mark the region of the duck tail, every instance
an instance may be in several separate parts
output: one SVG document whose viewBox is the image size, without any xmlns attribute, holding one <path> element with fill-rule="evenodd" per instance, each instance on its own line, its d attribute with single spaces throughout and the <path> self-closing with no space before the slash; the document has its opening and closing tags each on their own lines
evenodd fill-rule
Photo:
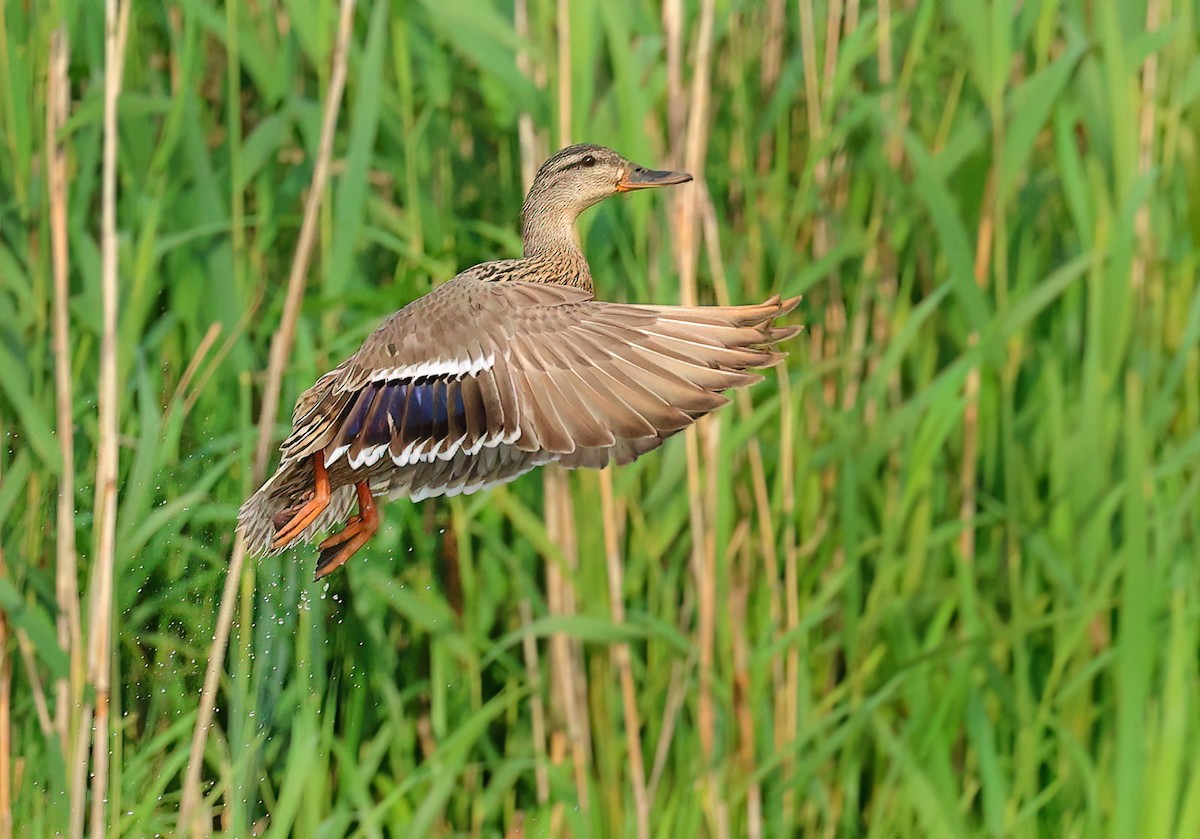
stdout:
<svg viewBox="0 0 1200 839">
<path fill-rule="evenodd" d="M 289 464 L 283 464 L 280 469 L 243 503 L 238 512 L 238 528 L 242 534 L 247 553 L 252 556 L 264 556 L 274 552 L 271 547 L 277 528 L 275 521 L 288 508 L 288 499 L 274 491 L 281 482 L 281 476 L 284 476 Z"/>
<path fill-rule="evenodd" d="M 309 543 L 317 533 L 329 530 L 346 519 L 355 503 L 355 489 L 353 484 L 340 486 L 332 490 L 329 503 L 310 525 L 285 544 L 274 547 L 277 532 L 286 526 L 299 508 L 312 498 L 315 475 L 311 456 L 299 459 L 284 459 L 275 473 L 252 495 L 242 505 L 238 514 L 238 528 L 243 536 L 247 553 L 253 556 L 264 556 L 279 552 L 299 542 Z"/>
</svg>

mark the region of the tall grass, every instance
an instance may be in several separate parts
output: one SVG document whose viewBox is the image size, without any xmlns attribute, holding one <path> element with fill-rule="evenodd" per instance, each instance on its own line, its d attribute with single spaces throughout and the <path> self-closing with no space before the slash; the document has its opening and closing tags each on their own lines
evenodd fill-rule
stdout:
<svg viewBox="0 0 1200 839">
<path fill-rule="evenodd" d="M 97 3 L 4 4 L 0 21 L 0 746 L 0 826 L 31 837 L 81 829 L 88 812 L 113 836 L 214 830 L 284 835 L 1175 836 L 1200 835 L 1198 663 L 1200 602 L 1200 212 L 1198 4 L 1189 0 L 823 4 L 535 0 L 359 3 L 314 250 L 280 386 L 280 410 L 392 311 L 467 265 L 520 251 L 515 222 L 529 168 L 563 137 L 607 143 L 641 163 L 685 165 L 702 176 L 694 190 L 606 203 L 584 218 L 582 233 L 602 295 L 623 300 L 738 302 L 803 292 L 806 330 L 786 363 L 695 433 L 614 474 L 532 478 L 470 499 L 389 505 L 380 537 L 333 579 L 312 584 L 310 550 L 254 562 L 230 583 L 232 626 L 193 787 L 184 779 L 241 500 L 251 489 L 270 347 L 281 322 L 333 76 L 337 8 L 320 2 L 131 4 L 117 112 L 114 223 L 118 305 L 112 360 L 117 475 L 110 622 L 88 622 L 87 598 L 104 598 L 105 527 L 93 476 L 114 430 L 101 419 L 104 274 L 105 10 Z M 112 645 L 86 675 L 84 652 L 110 628 Z M 110 677 L 107 730 L 86 724 Z M 197 792 L 195 818 L 176 825 L 185 789 Z"/>
</svg>

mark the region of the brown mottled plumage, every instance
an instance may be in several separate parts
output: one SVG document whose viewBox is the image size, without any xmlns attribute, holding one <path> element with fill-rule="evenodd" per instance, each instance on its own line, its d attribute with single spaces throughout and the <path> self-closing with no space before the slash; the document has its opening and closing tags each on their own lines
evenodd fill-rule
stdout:
<svg viewBox="0 0 1200 839">
<path fill-rule="evenodd" d="M 374 496 L 421 498 L 468 493 L 513 479 L 544 463 L 557 462 L 569 468 L 628 463 L 727 400 L 719 392 L 758 380 L 749 368 L 768 366 L 783 356 L 768 347 L 796 333 L 800 327 L 771 325 L 799 302 L 776 297 L 758 305 L 722 307 L 640 306 L 594 300 L 590 270 L 574 236 L 574 221 L 584 209 L 617 192 L 686 182 L 690 174 L 647 170 L 598 145 L 575 145 L 554 154 L 539 170 L 521 211 L 524 258 L 477 264 L 389 317 L 354 354 L 299 396 L 278 470 L 242 507 L 238 520 L 251 554 L 274 552 L 345 521 L 346 528 L 322 542 L 318 578 L 344 563 L 378 528 Z M 347 519 L 355 501 L 360 513 Z"/>
</svg>

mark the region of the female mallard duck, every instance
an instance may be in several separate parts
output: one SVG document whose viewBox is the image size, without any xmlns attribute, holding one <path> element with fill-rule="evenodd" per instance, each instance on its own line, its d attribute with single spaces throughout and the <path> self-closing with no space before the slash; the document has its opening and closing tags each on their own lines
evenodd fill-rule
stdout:
<svg viewBox="0 0 1200 839">
<path fill-rule="evenodd" d="M 615 193 L 689 182 L 687 173 L 646 170 L 603 146 L 569 146 L 551 157 L 538 172 L 521 211 L 524 257 L 475 265 L 389 317 L 352 356 L 315 382 L 295 403 L 292 434 L 281 444 L 282 460 L 276 473 L 241 507 L 238 521 L 251 554 L 279 551 L 345 521 L 345 527 L 321 543 L 317 579 L 343 565 L 379 528 L 374 496 L 421 498 L 472 492 L 512 480 L 542 464 L 557 462 L 570 469 L 628 463 L 728 400 L 719 393 L 760 379 L 746 369 L 770 365 L 783 356 L 767 347 L 795 334 L 800 327 L 771 325 L 799 302 L 775 297 L 759 305 L 722 307 L 641 306 L 595 301 L 589 266 L 575 239 L 574 224 L 580 212 Z M 356 500 L 359 513 L 346 519 Z"/>
</svg>

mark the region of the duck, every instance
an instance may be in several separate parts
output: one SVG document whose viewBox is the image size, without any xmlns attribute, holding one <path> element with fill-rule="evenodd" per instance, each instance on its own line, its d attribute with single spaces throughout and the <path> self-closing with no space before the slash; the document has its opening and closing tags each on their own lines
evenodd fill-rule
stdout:
<svg viewBox="0 0 1200 839">
<path fill-rule="evenodd" d="M 352 355 L 316 380 L 295 402 L 290 435 L 281 443 L 279 467 L 239 509 L 238 526 L 250 556 L 277 553 L 343 525 L 318 544 L 317 580 L 344 565 L 380 528 L 377 499 L 423 499 L 472 493 L 512 481 L 544 464 L 596 469 L 629 463 L 729 401 L 724 392 L 762 379 L 750 370 L 775 365 L 786 355 L 775 346 L 799 332 L 800 326 L 775 324 L 800 302 L 775 296 L 759 304 L 724 306 L 638 305 L 596 299 L 591 272 L 574 230 L 580 213 L 610 196 L 689 182 L 689 173 L 647 169 L 600 145 L 576 144 L 558 151 L 539 168 L 521 211 L 522 257 L 482 263 L 469 268 L 387 317 Z"/>
</svg>

